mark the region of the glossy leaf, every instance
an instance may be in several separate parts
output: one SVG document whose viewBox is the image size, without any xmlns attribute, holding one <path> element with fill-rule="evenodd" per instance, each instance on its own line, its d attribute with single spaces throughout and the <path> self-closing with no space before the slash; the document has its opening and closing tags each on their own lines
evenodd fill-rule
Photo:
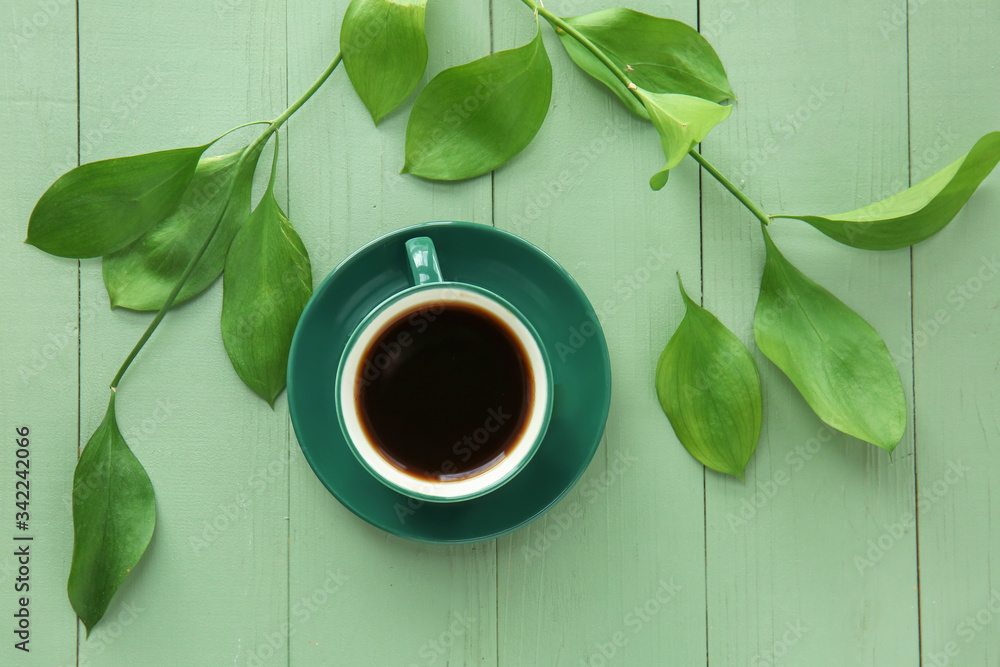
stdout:
<svg viewBox="0 0 1000 667">
<path fill-rule="evenodd" d="M 127 445 L 118 427 L 115 411 L 115 393 L 112 393 L 105 417 L 88 442 L 76 466 L 73 487 L 73 509 L 74 543 L 68 586 L 69 600 L 89 633 L 104 614 L 113 596 L 144 553 L 153 534 L 155 522 L 155 506 L 152 486 L 146 472 Z"/>
<path fill-rule="evenodd" d="M 547 113 L 551 96 L 552 78 L 551 66 L 538 30 L 534 39 L 525 46 L 495 53 L 475 61 L 445 70 L 432 79 L 417 98 L 408 122 L 405 145 L 406 161 L 402 171 L 434 180 L 461 180 L 487 173 L 503 164 L 526 147 L 537 133 Z"/>
<path fill-rule="evenodd" d="M 901 439 L 906 425 L 906 404 L 900 377 L 884 342 L 872 326 L 828 291 L 803 274 L 780 253 L 765 229 L 767 254 L 754 321 L 754 334 L 759 349 L 785 373 L 819 417 L 829 425 L 843 432 L 876 445 L 891 452 Z"/>
<path fill-rule="evenodd" d="M 639 87 L 651 92 L 690 95 L 718 103 L 735 98 L 723 66 L 712 46 L 693 28 L 679 21 L 652 16 L 624 8 L 612 8 L 564 20 L 596 46 Z M 631 111 L 644 118 L 650 117 L 646 109 L 607 66 L 571 35 L 557 29 L 562 44 L 570 56 L 580 68 L 610 88 Z"/>
<path fill-rule="evenodd" d="M 305 247 L 274 197 L 274 181 L 277 152 L 276 147 L 270 182 L 262 200 L 233 240 L 226 260 L 221 325 L 223 341 L 233 366 L 244 383 L 273 406 L 274 400 L 285 386 L 288 356 L 295 326 L 312 292 L 311 266 Z"/>
<path fill-rule="evenodd" d="M 884 250 L 900 248 L 919 243 L 940 231 L 953 219 L 1000 160 L 1000 132 L 992 132 L 979 139 L 970 152 L 935 174 L 906 190 L 886 199 L 847 213 L 825 216 L 801 215 L 778 215 L 773 218 L 793 218 L 807 222 L 828 236 L 842 243 L 863 249 Z"/>
<path fill-rule="evenodd" d="M 667 182 L 669 170 L 677 166 L 689 151 L 706 137 L 714 126 L 726 119 L 732 111 L 732 107 L 728 105 L 720 105 L 704 99 L 687 95 L 655 93 L 638 88 L 637 93 L 642 100 L 661 139 L 662 146 L 667 163 L 662 169 L 651 177 L 650 186 L 655 190 L 661 189 Z"/>
<path fill-rule="evenodd" d="M 655 382 L 659 402 L 670 421 L 678 438 L 691 455 L 707 467 L 743 479 L 745 468 L 756 447 L 760 435 L 762 419 L 762 401 L 759 376 L 756 364 L 744 345 L 711 313 L 690 299 L 680 284 L 680 288 L 686 307 L 686 314 L 661 355 L 657 366 Z"/>
<path fill-rule="evenodd" d="M 164 220 L 128 246 L 105 257 L 103 261 L 103 275 L 112 308 L 119 306 L 136 310 L 159 310 L 212 229 L 227 200 L 226 194 L 232 189 L 228 207 L 215 236 L 178 295 L 174 307 L 200 293 L 215 281 L 222 272 L 230 243 L 250 214 L 252 181 L 260 152 L 258 148 L 239 168 L 239 158 L 242 151 L 225 156 L 202 158 L 176 210 Z"/>
<path fill-rule="evenodd" d="M 83 258 L 105 255 L 126 246 L 162 220 L 176 208 L 205 150 L 206 145 L 92 162 L 76 167 L 56 180 L 41 197 L 31 214 L 26 242 L 56 256 Z"/>
<path fill-rule="evenodd" d="M 389 112 L 398 106 L 416 87 L 426 68 L 428 52 L 424 28 L 426 0 L 352 0 L 345 14 L 340 35 L 340 45 L 344 65 L 354 88 L 368 109 L 376 125 Z"/>
</svg>

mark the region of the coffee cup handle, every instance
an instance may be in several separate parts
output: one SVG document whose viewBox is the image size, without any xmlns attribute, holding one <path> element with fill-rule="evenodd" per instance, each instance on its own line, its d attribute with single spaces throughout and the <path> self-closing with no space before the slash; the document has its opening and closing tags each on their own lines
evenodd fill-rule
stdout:
<svg viewBox="0 0 1000 667">
<path fill-rule="evenodd" d="M 406 241 L 405 245 L 409 264 L 414 285 L 420 285 L 438 282 L 443 282 L 441 269 L 434 244 L 430 237 L 415 237 Z"/>
</svg>

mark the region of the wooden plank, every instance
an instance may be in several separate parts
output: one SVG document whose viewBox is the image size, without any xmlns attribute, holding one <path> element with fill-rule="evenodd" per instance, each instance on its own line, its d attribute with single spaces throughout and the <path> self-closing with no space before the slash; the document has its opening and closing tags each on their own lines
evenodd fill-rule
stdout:
<svg viewBox="0 0 1000 667">
<path fill-rule="evenodd" d="M 1000 307 L 997 213 L 1000 203 L 1000 174 L 992 174 L 947 229 L 913 249 L 914 339 L 904 350 L 915 358 L 916 384 L 922 658 L 924 665 L 985 665 L 1000 662 L 1000 583 L 993 582 L 992 568 L 1000 568 L 1000 532 L 992 529 L 991 513 L 1000 508 L 1000 391 L 998 387 Z M 910 58 L 911 179 L 916 183 L 966 152 L 983 133 L 1000 129 L 994 109 L 1000 97 L 1000 60 L 994 36 L 1000 27 L 1000 12 L 994 2 L 980 0 L 961 4 L 919 3 L 909 12 Z"/>
<path fill-rule="evenodd" d="M 542 26 L 554 73 L 552 108 L 534 143 L 495 175 L 496 225 L 523 236 L 549 253 L 576 278 L 597 310 L 610 347 L 614 389 L 606 438 L 580 483 L 546 517 L 498 542 L 499 655 L 501 665 L 605 665 L 706 664 L 702 468 L 681 448 L 657 403 L 653 381 L 656 361 L 683 310 L 674 272 L 679 271 L 695 295 L 700 285 L 698 172 L 692 161 L 676 169 L 665 192 L 651 192 L 647 180 L 664 163 L 659 141 L 652 127 L 631 115 L 609 91 L 575 68 L 548 26 Z M 494 4 L 495 47 L 506 48 L 527 42 L 534 29 L 530 11 L 518 3 Z M 668 11 L 656 1 L 629 3 L 638 10 L 696 23 L 696 2 L 674 3 Z M 576 16 L 603 8 L 607 2 L 546 3 L 554 11 Z"/>
<path fill-rule="evenodd" d="M 229 363 L 219 333 L 220 282 L 199 298 L 168 315 L 122 382 L 117 402 L 120 424 L 132 448 L 149 473 L 157 494 L 158 526 L 148 553 L 117 595 L 103 623 L 80 648 L 80 664 L 161 664 L 167 655 L 174 664 L 251 664 L 277 653 L 267 664 L 284 664 L 287 652 L 281 630 L 287 620 L 287 434 L 284 414 L 272 410 L 242 385 Z M 245 121 L 272 117 L 286 106 L 284 5 L 280 3 L 210 3 L 191 0 L 153 8 L 122 1 L 80 4 L 81 116 L 83 161 L 202 143 Z M 99 304 L 93 322 L 82 331 L 82 432 L 85 440 L 100 420 L 107 400 L 107 383 L 152 316 L 108 309 L 99 261 L 84 261 L 82 282 L 83 300 Z M 117 636 L 108 621 L 120 619 L 125 628 Z M 219 149 L 237 148 L 234 137 Z"/>
<path fill-rule="evenodd" d="M 77 432 L 78 262 L 52 257 L 23 244 L 30 212 L 38 198 L 58 175 L 77 164 L 76 15 L 72 5 L 53 3 L 7 6 L 0 16 L 0 142 L 6 158 L 0 166 L 0 200 L 4 207 L 4 224 L 0 225 L 0 368 L 0 512 L 3 528 L 0 532 L 0 611 L 7 621 L 0 663 L 24 665 L 76 665 L 76 621 L 64 589 L 72 550 L 72 521 L 67 505 L 76 458 Z M 28 530 L 17 530 L 15 522 L 15 482 L 17 428 L 28 427 Z M 19 638 L 12 633 L 22 597 L 28 600 L 29 637 Z M 30 573 L 19 572 L 19 558 L 13 554 L 22 546 L 28 546 Z M 14 647 L 25 638 L 27 654 Z M 32 537 L 15 543 L 13 537 Z"/>
<path fill-rule="evenodd" d="M 297 665 L 330 664 L 471 664 L 496 665 L 495 549 L 492 543 L 451 547 L 418 544 L 390 536 L 356 518 L 329 494 L 308 466 L 292 434 L 290 440 L 291 480 L 290 587 L 292 638 L 290 662 Z M 367 111 L 351 89 L 345 73 L 340 70 L 289 125 L 290 216 L 309 251 L 317 284 L 349 253 L 383 233 L 407 225 L 429 220 L 466 220 L 491 223 L 490 176 L 459 184 L 437 184 L 398 174 L 403 162 L 403 143 L 409 103 L 388 116 L 374 129 Z M 288 6 L 289 91 L 305 90 L 336 53 L 341 19 L 348 2 L 339 0 L 320 13 L 313 2 L 294 0 Z M 428 8 L 429 74 L 483 56 L 490 51 L 488 3 L 432 2 Z M 332 572 L 345 578 L 342 588 L 313 610 L 306 603 Z"/>
<path fill-rule="evenodd" d="M 870 253 L 844 248 L 793 220 L 774 223 L 773 234 L 790 259 L 868 318 L 885 337 L 909 388 L 916 358 L 917 490 L 910 430 L 891 464 L 883 453 L 824 429 L 784 377 L 757 353 L 765 385 L 765 432 L 745 484 L 700 472 L 659 414 L 651 381 L 656 357 L 683 313 L 672 272 L 678 269 L 693 293 L 699 276 L 698 172 L 686 162 L 663 193 L 649 193 L 644 182 L 660 162 L 655 134 L 571 65 L 546 27 L 556 79 L 551 113 L 533 146 L 494 176 L 460 184 L 433 184 L 399 175 L 407 110 L 397 111 L 376 131 L 341 71 L 291 123 L 288 135 L 288 210 L 311 253 L 317 283 L 350 251 L 391 228 L 429 219 L 493 220 L 541 246 L 573 273 L 602 313 L 614 365 L 615 393 L 607 437 L 581 485 L 543 520 L 496 543 L 438 548 L 399 540 L 363 524 L 328 495 L 300 454 L 281 398 L 274 413 L 242 386 L 230 368 L 218 334 L 219 287 L 169 316 L 122 385 L 121 424 L 157 489 L 159 524 L 152 548 L 89 641 L 80 640 L 80 665 L 160 663 L 164 654 L 192 664 L 602 664 L 701 664 L 708 657 L 719 664 L 916 664 L 922 639 L 924 665 L 993 664 L 999 657 L 991 570 L 1000 547 L 990 525 L 997 454 L 997 331 L 1000 296 L 992 250 L 1000 177 L 992 176 L 952 226 L 914 250 L 912 333 L 909 252 Z M 835 16 L 815 5 L 775 13 L 744 2 L 703 1 L 701 28 L 721 53 L 741 100 L 733 116 L 706 141 L 705 153 L 769 211 L 840 211 L 898 190 L 936 170 L 997 125 L 990 106 L 999 13 L 988 3 L 910 3 L 910 151 L 907 159 L 906 15 L 899 0 L 850 7 Z M 0 15 L 0 143 L 17 158 L 0 177 L 0 195 L 13 221 L 0 231 L 0 434 L 25 421 L 33 429 L 33 529 L 39 549 L 32 563 L 32 653 L 26 658 L 5 644 L 0 663 L 74 665 L 77 634 L 64 589 L 73 537 L 68 504 L 77 432 L 76 382 L 82 380 L 81 436 L 84 442 L 103 415 L 107 383 L 150 316 L 107 310 L 98 261 L 84 261 L 78 310 L 77 266 L 20 245 L 30 208 L 49 182 L 76 163 L 75 10 L 60 2 L 12 9 Z M 119 1 L 81 5 L 83 161 L 200 142 L 239 122 L 274 115 L 312 81 L 333 54 L 345 0 L 322 12 L 302 0 L 288 3 L 288 88 L 284 4 L 191 1 L 149 13 Z M 748 344 L 763 250 L 754 220 L 706 176 L 703 206 L 705 303 Z M 431 73 L 487 53 L 491 40 L 487 3 L 430 3 Z M 497 2 L 492 39 L 498 49 L 525 42 L 533 28 L 525 8 Z M 636 610 L 655 598 L 663 581 L 679 584 L 677 595 L 645 620 Z M 0 555 L 0 607 L 12 606 L 9 563 Z M 917 618 L 915 506 L 920 501 L 920 626 Z M 557 12 L 584 13 L 606 5 L 590 1 L 551 3 Z M 320 604 L 315 596 L 332 576 L 344 584 Z M 671 15 L 694 23 L 697 4 L 684 2 Z M 77 326 L 81 323 L 82 378 L 77 378 Z M 657 15 L 666 11 L 651 0 L 634 6 Z M 644 264 L 658 252 L 667 259 L 656 271 Z M 9 447 L 1 449 L 0 468 L 14 466 Z"/>
<path fill-rule="evenodd" d="M 755 352 L 761 372 L 765 405 L 764 431 L 744 484 L 715 474 L 706 474 L 709 657 L 711 664 L 918 664 L 912 429 L 908 429 L 891 462 L 887 453 L 824 427 L 783 374 L 757 352 L 752 341 L 752 321 L 764 252 L 758 223 L 706 174 L 703 191 L 705 304 Z M 906 187 L 906 31 L 881 35 L 878 25 L 884 14 L 905 5 L 895 0 L 839 6 L 836 12 L 819 2 L 758 9 L 755 5 L 710 0 L 701 3 L 702 28 L 720 53 L 740 100 L 731 118 L 705 141 L 703 152 L 768 212 L 835 212 L 854 208 Z M 776 221 L 771 236 L 790 260 L 865 317 L 890 344 L 910 337 L 909 252 L 874 253 L 843 247 L 796 221 Z M 911 363 L 898 364 L 905 388 L 912 384 Z"/>
</svg>

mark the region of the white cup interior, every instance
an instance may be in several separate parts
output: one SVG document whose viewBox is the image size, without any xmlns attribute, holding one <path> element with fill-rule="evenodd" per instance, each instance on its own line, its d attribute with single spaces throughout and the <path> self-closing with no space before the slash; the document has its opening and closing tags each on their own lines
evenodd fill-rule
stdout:
<svg viewBox="0 0 1000 667">
<path fill-rule="evenodd" d="M 454 501 L 481 495 L 500 486 L 511 478 L 532 456 L 546 428 L 550 403 L 550 379 L 544 355 L 532 333 L 519 317 L 504 305 L 484 293 L 468 287 L 449 284 L 415 287 L 375 310 L 367 319 L 342 360 L 338 380 L 340 419 L 350 444 L 362 463 L 383 482 L 412 497 L 438 501 Z M 494 465 L 471 476 L 447 480 L 431 480 L 415 476 L 399 468 L 384 456 L 370 439 L 359 413 L 357 384 L 369 347 L 384 329 L 406 313 L 444 303 L 466 304 L 488 311 L 501 321 L 516 336 L 525 352 L 528 369 L 534 384 L 532 400 L 517 441 L 507 448 L 507 454 Z"/>
</svg>

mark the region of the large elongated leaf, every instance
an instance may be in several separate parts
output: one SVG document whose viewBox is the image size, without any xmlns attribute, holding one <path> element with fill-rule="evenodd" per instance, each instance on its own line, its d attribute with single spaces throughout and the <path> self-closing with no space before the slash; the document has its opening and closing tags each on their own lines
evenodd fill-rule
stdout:
<svg viewBox="0 0 1000 667">
<path fill-rule="evenodd" d="M 57 256 L 83 258 L 101 256 L 115 251 L 129 244 L 167 216 L 178 204 L 205 150 L 207 145 L 110 159 L 81 165 L 63 175 L 42 195 L 31 214 L 26 242 Z"/>
<path fill-rule="evenodd" d="M 754 321 L 754 334 L 759 349 L 785 373 L 819 417 L 832 427 L 890 451 L 900 442 L 906 425 L 906 405 L 900 377 L 883 340 L 867 322 L 828 291 L 803 274 L 778 251 L 768 233 L 764 230 L 767 254 Z"/>
<path fill-rule="evenodd" d="M 475 61 L 445 70 L 432 79 L 417 98 L 408 122 L 405 144 L 406 160 L 402 172 L 436 180 L 460 180 L 484 174 L 500 166 L 526 147 L 534 137 L 545 118 L 551 97 L 552 77 L 551 66 L 538 30 L 534 39 L 525 46 L 495 53 Z"/>
<path fill-rule="evenodd" d="M 233 366 L 243 381 L 256 393 L 272 404 L 285 385 L 288 355 L 295 326 L 312 292 L 311 266 L 305 247 L 274 197 L 274 181 L 277 152 L 276 147 L 270 182 L 262 200 L 233 240 L 226 259 L 221 325 L 223 341 Z"/>
<path fill-rule="evenodd" d="M 655 93 L 638 88 L 637 93 L 641 98 L 660 137 L 667 164 L 650 178 L 650 186 L 655 190 L 659 190 L 666 184 L 670 170 L 676 166 L 692 148 L 704 139 L 714 126 L 728 118 L 732 110 L 731 105 L 720 105 L 704 99 L 687 95 Z"/>
<path fill-rule="evenodd" d="M 805 221 L 832 238 L 842 243 L 863 249 L 882 250 L 895 249 L 915 244 L 937 233 L 953 219 L 1000 160 L 1000 132 L 992 132 L 980 138 L 968 153 L 940 171 L 906 190 L 886 199 L 846 213 L 826 216 L 802 215 L 778 215 L 773 218 L 792 218 Z"/>
<path fill-rule="evenodd" d="M 104 614 L 113 596 L 146 550 L 154 530 L 155 520 L 155 506 L 152 486 L 146 472 L 127 445 L 118 427 L 115 411 L 115 395 L 113 391 L 104 419 L 88 442 L 76 466 L 73 488 L 74 545 L 68 585 L 69 598 L 74 609 L 87 628 L 88 634 Z"/>
<path fill-rule="evenodd" d="M 690 95 L 718 103 L 735 97 L 722 64 L 712 46 L 693 28 L 679 21 L 651 16 L 627 8 L 610 8 L 586 15 L 564 19 L 597 47 L 639 87 L 651 92 Z M 644 118 L 649 118 L 648 111 L 607 66 L 572 36 L 562 31 L 557 31 L 564 48 L 578 66 L 610 88 L 631 111 Z"/>
<path fill-rule="evenodd" d="M 103 261 L 103 277 L 113 307 L 119 306 L 136 310 L 159 310 L 212 229 L 227 200 L 226 194 L 232 189 L 228 207 L 212 241 L 182 288 L 173 306 L 178 305 L 200 293 L 215 281 L 222 272 L 230 243 L 250 214 L 252 180 L 260 152 L 258 148 L 239 166 L 239 157 L 243 151 L 219 157 L 202 158 L 176 210 L 164 220 L 128 246 L 105 257 Z"/>
<path fill-rule="evenodd" d="M 354 88 L 370 112 L 376 126 L 382 117 L 400 104 L 416 87 L 426 67 L 428 52 L 424 28 L 426 0 L 352 0 L 345 14 L 340 35 L 340 42 L 344 65 Z"/>
<path fill-rule="evenodd" d="M 690 299 L 680 284 L 680 288 L 686 307 L 686 314 L 661 355 L 657 366 L 655 382 L 659 402 L 670 421 L 678 438 L 692 456 L 709 468 L 743 479 L 745 468 L 756 447 L 760 434 L 762 419 L 762 402 L 759 376 L 756 364 L 743 344 L 711 313 Z"/>
</svg>

